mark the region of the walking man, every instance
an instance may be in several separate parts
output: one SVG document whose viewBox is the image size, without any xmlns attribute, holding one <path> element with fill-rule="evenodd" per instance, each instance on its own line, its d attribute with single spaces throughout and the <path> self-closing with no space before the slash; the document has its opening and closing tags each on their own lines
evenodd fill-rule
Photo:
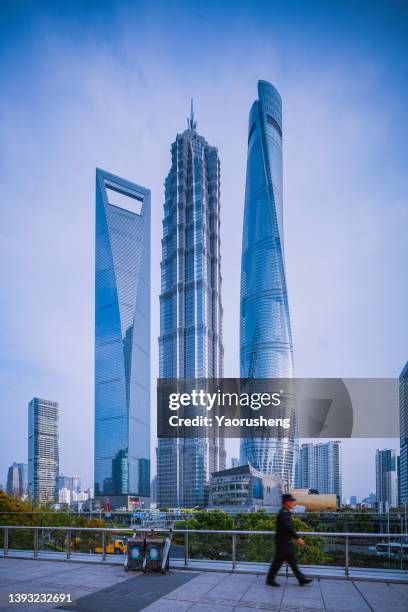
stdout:
<svg viewBox="0 0 408 612">
<path fill-rule="evenodd" d="M 281 586 L 274 580 L 277 574 L 284 561 L 289 564 L 301 587 L 312 582 L 312 579 L 308 579 L 298 568 L 294 547 L 294 540 L 300 546 L 305 546 L 304 540 L 298 536 L 294 527 L 291 512 L 294 505 L 295 499 L 291 494 L 282 494 L 282 506 L 277 516 L 277 520 L 275 540 L 276 544 L 275 556 L 269 570 L 266 582 L 269 586 L 277 587 Z"/>
</svg>

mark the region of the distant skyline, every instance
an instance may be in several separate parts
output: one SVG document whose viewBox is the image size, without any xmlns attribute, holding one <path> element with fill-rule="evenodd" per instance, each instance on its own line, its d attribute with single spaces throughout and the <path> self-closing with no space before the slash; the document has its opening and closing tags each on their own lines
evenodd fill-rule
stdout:
<svg viewBox="0 0 408 612">
<path fill-rule="evenodd" d="M 61 469 L 66 473 L 81 473 L 86 488 L 92 484 L 93 452 L 94 172 L 100 166 L 152 189 L 152 281 L 152 380 L 156 379 L 158 359 L 161 221 L 165 179 L 170 161 L 169 144 L 185 127 L 192 96 L 199 132 L 218 148 L 221 162 L 221 237 L 224 317 L 225 376 L 239 376 L 239 267 L 243 216 L 248 110 L 256 94 L 257 79 L 265 79 L 277 85 L 283 99 L 284 217 L 286 267 L 296 376 L 397 377 L 408 358 L 407 293 L 406 275 L 408 206 L 406 101 L 408 85 L 407 6 L 400 2 L 323 2 L 276 4 L 272 2 L 199 3 L 166 2 L 25 2 L 5 0 L 0 6 L 0 65 L 2 73 L 0 167 L 2 198 L 0 224 L 0 342 L 2 425 L 0 433 L 0 482 L 4 482 L 11 462 L 27 462 L 27 402 L 34 396 L 51 398 L 59 403 Z M 367 440 L 343 443 L 343 495 L 363 497 L 375 489 L 375 448 L 399 448 L 399 440 Z M 152 462 L 155 448 L 155 413 L 152 417 Z M 358 451 L 358 472 L 348 446 Z"/>
</svg>

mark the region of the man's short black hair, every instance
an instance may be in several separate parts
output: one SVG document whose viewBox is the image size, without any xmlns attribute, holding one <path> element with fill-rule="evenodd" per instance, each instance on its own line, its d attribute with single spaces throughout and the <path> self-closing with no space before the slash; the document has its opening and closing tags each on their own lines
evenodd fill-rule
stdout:
<svg viewBox="0 0 408 612">
<path fill-rule="evenodd" d="M 288 493 L 282 495 L 282 504 L 289 501 L 296 501 L 292 494 Z"/>
</svg>

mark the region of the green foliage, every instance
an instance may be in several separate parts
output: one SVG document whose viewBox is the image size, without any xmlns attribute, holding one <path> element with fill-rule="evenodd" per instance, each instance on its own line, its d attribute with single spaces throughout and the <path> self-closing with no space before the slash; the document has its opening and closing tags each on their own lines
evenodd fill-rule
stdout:
<svg viewBox="0 0 408 612">
<path fill-rule="evenodd" d="M 203 558 L 216 560 L 230 558 L 232 553 L 231 546 L 231 536 L 219 534 L 189 534 L 189 556 L 192 558 Z M 213 530 L 227 530 L 234 529 L 234 522 L 232 517 L 228 514 L 217 509 L 210 512 L 200 511 L 196 512 L 193 518 L 189 518 L 183 521 L 177 522 L 177 527 L 182 529 Z"/>
<path fill-rule="evenodd" d="M 269 531 L 274 532 L 276 528 L 276 515 L 268 514 L 264 511 L 259 511 L 255 513 L 242 513 L 232 516 L 225 512 L 216 509 L 208 512 L 202 512 L 196 513 L 195 517 L 177 523 L 176 527 L 186 529 L 211 530 Z M 222 559 L 230 559 L 232 555 L 232 535 L 212 534 L 189 534 L 189 556 L 193 558 Z M 236 555 L 237 561 L 259 562 L 270 562 L 275 552 L 275 543 L 273 535 L 244 535 L 236 535 Z M 307 563 L 324 564 L 328 558 L 324 552 L 325 538 L 305 536 L 306 547 L 298 549 L 298 558 L 301 563 Z M 297 531 L 312 531 L 311 527 L 307 525 L 299 518 L 294 515 L 294 523 Z"/>
<path fill-rule="evenodd" d="M 14 526 L 50 526 L 63 527 L 67 526 L 80 527 L 106 527 L 103 521 L 93 519 L 89 520 L 82 516 L 76 517 L 64 512 L 52 510 L 52 508 L 46 508 L 42 514 L 38 509 L 34 511 L 30 502 L 17 499 L 0 492 L 0 524 Z M 39 531 L 39 547 L 60 551 L 65 550 L 67 543 L 67 532 L 63 530 Z M 24 550 L 32 550 L 34 539 L 33 530 L 17 530 L 9 529 L 9 548 Z M 90 532 L 72 533 L 72 548 L 89 552 L 95 542 L 95 546 L 100 546 L 101 535 Z M 3 535 L 4 531 L 0 530 L 0 546 L 4 546 Z"/>
</svg>

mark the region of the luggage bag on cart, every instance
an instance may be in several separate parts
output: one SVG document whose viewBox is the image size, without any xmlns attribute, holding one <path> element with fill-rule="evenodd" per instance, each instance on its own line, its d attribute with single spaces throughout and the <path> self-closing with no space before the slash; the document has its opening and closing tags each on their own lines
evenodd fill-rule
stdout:
<svg viewBox="0 0 408 612">
<path fill-rule="evenodd" d="M 145 558 L 143 566 L 143 570 L 146 574 L 147 571 L 160 571 L 164 573 L 169 570 L 169 560 L 170 538 L 152 538 L 146 539 Z"/>
<path fill-rule="evenodd" d="M 134 570 L 138 571 L 142 570 L 145 573 L 149 571 L 160 571 L 165 574 L 169 569 L 169 554 L 171 542 L 171 532 L 167 538 L 158 538 L 153 536 L 147 537 L 133 537 L 128 540 L 127 549 L 127 555 L 125 559 L 124 567 L 125 571 Z"/>
<path fill-rule="evenodd" d="M 127 555 L 125 559 L 124 567 L 125 571 L 132 570 L 142 570 L 145 556 L 146 541 L 144 537 L 140 538 L 133 537 L 128 540 L 127 547 Z"/>
</svg>

